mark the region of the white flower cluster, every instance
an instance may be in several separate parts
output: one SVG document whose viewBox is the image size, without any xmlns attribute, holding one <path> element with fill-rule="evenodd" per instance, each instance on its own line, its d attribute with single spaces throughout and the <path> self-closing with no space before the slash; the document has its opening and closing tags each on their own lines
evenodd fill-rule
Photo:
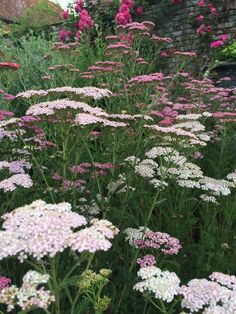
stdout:
<svg viewBox="0 0 236 314">
<path fill-rule="evenodd" d="M 129 241 L 129 244 L 132 246 L 137 246 L 134 243 L 135 240 L 138 240 L 143 238 L 144 232 L 151 231 L 149 228 L 142 226 L 141 225 L 138 229 L 132 228 L 128 228 L 124 230 L 124 234 L 126 235 L 125 240 Z"/>
<path fill-rule="evenodd" d="M 39 285 L 47 283 L 49 279 L 49 275 L 45 274 L 44 275 L 30 269 L 23 278 L 23 283 L 20 289 L 14 285 L 1 289 L 0 294 L 0 303 L 7 305 L 7 311 L 9 312 L 13 310 L 17 305 L 24 311 L 28 311 L 31 309 L 39 308 L 43 309 L 47 309 L 51 303 L 55 301 L 55 297 L 51 293 L 50 291 L 46 290 L 42 287 L 38 289 Z"/>
<path fill-rule="evenodd" d="M 178 293 L 180 285 L 180 280 L 174 272 L 164 271 L 154 266 L 142 267 L 138 272 L 138 276 L 144 281 L 139 282 L 133 286 L 134 290 L 139 291 L 142 293 L 145 292 L 153 293 L 155 298 L 162 300 L 168 303 L 172 302 L 174 298 Z"/>
<path fill-rule="evenodd" d="M 231 193 L 231 189 L 236 187 L 236 173 L 229 173 L 227 177 L 228 180 L 210 178 L 204 175 L 200 167 L 194 163 L 188 162 L 186 157 L 182 155 L 174 148 L 170 146 L 156 146 L 147 151 L 145 154 L 149 159 L 140 160 L 132 156 L 125 160 L 129 162 L 134 166 L 135 173 L 144 178 L 149 179 L 149 183 L 158 189 L 163 189 L 168 186 L 168 180 L 175 180 L 180 187 L 184 188 L 199 189 L 202 193 L 199 197 L 206 202 L 217 203 L 216 196 L 226 196 Z M 158 161 L 155 161 L 156 157 Z M 227 181 L 232 180 L 233 182 Z"/>
<path fill-rule="evenodd" d="M 236 170 L 233 172 L 228 174 L 226 178 L 236 184 Z"/>
<path fill-rule="evenodd" d="M 174 128 L 180 129 L 178 128 L 183 129 L 191 130 L 189 131 L 193 133 L 198 132 L 205 131 L 205 126 L 198 121 L 189 121 L 180 123 L 173 125 L 176 127 Z"/>
<path fill-rule="evenodd" d="M 127 185 L 127 180 L 125 174 L 123 173 L 124 174 L 120 174 L 117 180 L 115 181 L 110 182 L 107 186 L 109 193 L 115 193 L 119 194 L 122 193 L 126 193 L 127 191 L 128 190 L 135 191 L 135 188 L 129 185 Z"/>
<path fill-rule="evenodd" d="M 199 181 L 201 185 L 201 189 L 204 191 L 210 191 L 213 195 L 218 196 L 223 195 L 221 196 L 226 196 L 230 194 L 230 188 L 236 187 L 235 186 L 233 183 L 226 180 L 220 180 L 205 176 L 201 179 Z"/>
<path fill-rule="evenodd" d="M 177 176 L 179 178 L 177 179 L 182 179 L 184 180 L 198 178 L 203 178 L 203 173 L 199 166 L 189 162 L 185 162 L 183 165 L 178 168 L 169 168 L 168 172 Z"/>
<path fill-rule="evenodd" d="M 145 178 L 152 178 L 156 175 L 155 174 L 159 167 L 157 163 L 151 159 L 144 159 L 135 166 L 135 173 L 136 173 Z"/>
<path fill-rule="evenodd" d="M 156 146 L 158 147 L 153 147 L 152 149 L 145 153 L 145 155 L 149 158 L 154 159 L 158 157 L 163 157 L 163 160 L 169 163 L 173 163 L 175 165 L 181 166 L 182 164 L 186 162 L 186 158 L 180 154 L 177 150 L 171 147 L 167 146 Z"/>
</svg>

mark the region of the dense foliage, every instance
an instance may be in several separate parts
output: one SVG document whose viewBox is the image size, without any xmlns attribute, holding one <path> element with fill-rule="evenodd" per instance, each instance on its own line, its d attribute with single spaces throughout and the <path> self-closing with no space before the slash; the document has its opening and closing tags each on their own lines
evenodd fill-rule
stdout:
<svg viewBox="0 0 236 314">
<path fill-rule="evenodd" d="M 135 313 L 204 313 L 209 314 L 222 313 L 235 314 L 236 308 L 235 245 L 236 160 L 235 111 L 236 89 L 216 87 L 214 82 L 206 78 L 194 78 L 191 74 L 191 64 L 197 57 L 194 52 L 169 51 L 166 46 L 173 40 L 155 35 L 153 23 L 148 21 L 122 23 L 116 18 L 116 32 L 104 38 L 99 31 L 95 38 L 88 35 L 94 25 L 87 14 L 79 28 L 80 35 L 77 41 L 51 42 L 42 37 L 28 36 L 0 43 L 4 62 L 0 62 L 0 157 L 1 230 L 0 235 L 0 313 L 45 313 L 49 314 L 110 313 L 124 314 Z M 221 82 L 232 79 L 226 76 Z"/>
</svg>

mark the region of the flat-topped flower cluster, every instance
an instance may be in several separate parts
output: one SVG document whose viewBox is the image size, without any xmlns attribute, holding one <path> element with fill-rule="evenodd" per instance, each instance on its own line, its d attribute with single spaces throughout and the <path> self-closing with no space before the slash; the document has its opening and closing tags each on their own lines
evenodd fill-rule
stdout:
<svg viewBox="0 0 236 314">
<path fill-rule="evenodd" d="M 112 225 L 108 220 L 99 220 L 95 219 L 91 221 L 91 226 L 75 232 L 72 230 L 87 224 L 85 217 L 76 213 L 71 211 L 71 205 L 65 202 L 57 204 L 48 204 L 40 199 L 31 204 L 18 208 L 13 211 L 2 216 L 4 222 L 2 228 L 4 229 L 0 233 L 1 242 L 0 249 L 0 259 L 12 256 L 18 257 L 22 261 L 31 256 L 37 259 L 41 259 L 46 256 L 52 257 L 68 248 L 76 252 L 95 252 L 100 250 L 104 251 L 108 250 L 111 246 L 110 240 L 118 233 L 118 229 Z"/>
</svg>

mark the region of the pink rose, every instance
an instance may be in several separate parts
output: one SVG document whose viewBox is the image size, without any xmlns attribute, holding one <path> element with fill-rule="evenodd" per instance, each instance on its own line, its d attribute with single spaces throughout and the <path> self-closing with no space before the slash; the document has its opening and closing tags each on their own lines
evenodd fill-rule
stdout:
<svg viewBox="0 0 236 314">
<path fill-rule="evenodd" d="M 83 9 L 83 0 L 78 0 L 75 5 L 74 9 L 76 13 L 78 13 L 82 11 Z"/>
<path fill-rule="evenodd" d="M 69 10 L 67 7 L 67 9 L 63 11 L 62 16 L 64 19 L 65 20 L 67 20 L 69 16 Z"/>
<path fill-rule="evenodd" d="M 210 48 L 216 48 L 223 45 L 225 43 L 221 40 L 216 40 L 218 41 L 215 41 L 210 44 Z"/>
<path fill-rule="evenodd" d="M 217 14 L 217 9 L 215 7 L 211 7 L 210 9 L 212 14 L 214 15 Z"/>
<path fill-rule="evenodd" d="M 200 22 L 204 19 L 204 16 L 203 15 L 199 15 L 197 18 L 197 21 Z"/>
<path fill-rule="evenodd" d="M 200 25 L 200 26 L 196 31 L 197 34 L 199 35 L 203 35 L 206 29 L 206 28 L 205 24 L 204 24 Z"/>
<path fill-rule="evenodd" d="M 200 0 L 197 2 L 197 6 L 201 7 L 205 7 L 206 3 L 205 4 L 205 0 Z"/>
<path fill-rule="evenodd" d="M 133 7 L 134 5 L 134 0 L 122 0 L 121 4 L 123 5 L 123 4 L 127 5 L 127 6 L 129 9 Z"/>
<path fill-rule="evenodd" d="M 80 14 L 80 19 L 78 23 L 78 27 L 81 32 L 83 32 L 87 29 L 88 29 L 92 28 L 93 24 L 93 21 L 90 15 L 89 15 L 87 10 L 83 9 Z"/>
<path fill-rule="evenodd" d="M 218 38 L 223 41 L 225 41 L 229 39 L 229 36 L 226 34 L 221 34 L 223 35 L 219 35 Z"/>
<path fill-rule="evenodd" d="M 115 19 L 117 24 L 120 25 L 125 25 L 132 22 L 131 14 L 130 13 L 129 9 L 127 5 L 123 3 L 120 8 L 118 13 L 116 14 Z"/>
</svg>

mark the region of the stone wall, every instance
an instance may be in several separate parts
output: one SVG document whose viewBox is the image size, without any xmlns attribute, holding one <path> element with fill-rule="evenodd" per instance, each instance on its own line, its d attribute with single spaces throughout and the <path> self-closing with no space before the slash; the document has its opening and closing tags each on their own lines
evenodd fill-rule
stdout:
<svg viewBox="0 0 236 314">
<path fill-rule="evenodd" d="M 169 48 L 174 48 L 181 51 L 188 51 L 197 50 L 199 43 L 199 37 L 196 33 L 196 28 L 192 24 L 191 13 L 197 11 L 197 5 L 196 7 L 197 0 L 187 1 L 186 0 L 181 4 L 169 6 L 168 10 L 167 10 L 161 14 L 162 9 L 160 0 L 154 0 L 148 7 L 145 12 L 145 18 L 154 21 L 157 27 L 156 32 L 159 35 L 171 37 L 173 39 L 173 43 L 169 44 Z M 217 23 L 213 27 L 217 34 L 232 34 L 236 40 L 236 0 L 222 0 L 222 4 L 218 6 Z"/>
</svg>

